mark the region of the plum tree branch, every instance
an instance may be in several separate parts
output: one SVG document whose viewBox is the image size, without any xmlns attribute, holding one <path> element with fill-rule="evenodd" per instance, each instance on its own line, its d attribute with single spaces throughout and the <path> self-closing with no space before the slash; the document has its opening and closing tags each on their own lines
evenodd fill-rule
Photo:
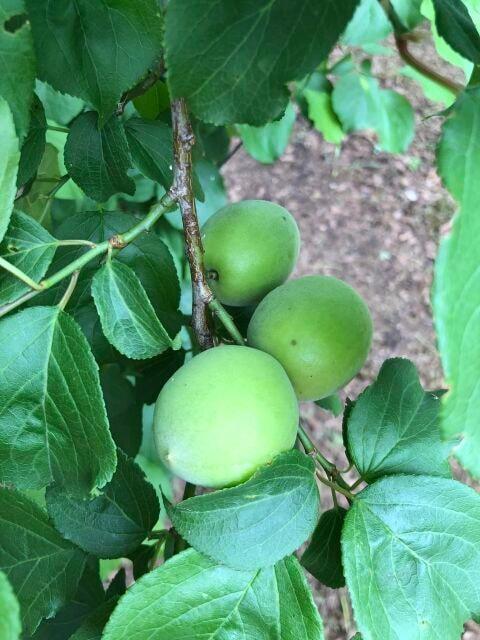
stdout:
<svg viewBox="0 0 480 640">
<path fill-rule="evenodd" d="M 203 249 L 195 203 L 192 180 L 192 164 L 191 151 L 195 141 L 185 102 L 182 98 L 173 101 L 171 106 L 174 147 L 174 175 L 173 194 L 179 205 L 182 217 L 186 253 L 190 269 L 192 284 L 193 305 L 192 312 L 192 325 L 194 333 L 199 345 L 202 350 L 208 349 L 214 345 L 213 336 L 210 326 L 208 307 L 213 297 L 205 275 L 203 260 Z"/>
</svg>

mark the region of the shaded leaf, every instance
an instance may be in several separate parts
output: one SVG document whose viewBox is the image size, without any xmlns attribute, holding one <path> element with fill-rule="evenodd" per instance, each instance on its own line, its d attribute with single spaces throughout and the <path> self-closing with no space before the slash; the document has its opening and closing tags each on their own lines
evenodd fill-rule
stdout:
<svg viewBox="0 0 480 640">
<path fill-rule="evenodd" d="M 464 3 L 460 0 L 433 0 L 435 11 L 435 21 L 438 32 L 454 50 L 464 57 L 476 64 L 480 64 L 480 36 L 472 20 Z"/>
<path fill-rule="evenodd" d="M 311 459 L 298 451 L 294 450 L 276 457 L 272 463 L 259 469 L 251 479 L 241 485 L 188 499 L 169 509 L 169 515 L 176 530 L 197 550 L 232 568 L 243 569 L 254 569 L 273 564 L 298 548 L 312 533 L 319 515 L 319 496 L 315 476 L 315 465 Z"/>
<path fill-rule="evenodd" d="M 0 96 L 0 139 L 2 142 L 2 152 L 0 155 L 0 241 L 2 240 L 7 230 L 13 209 L 16 192 L 16 181 L 20 156 L 13 118 L 9 107 L 6 101 Z"/>
<path fill-rule="evenodd" d="M 7 578 L 4 573 L 0 570 L 0 637 L 4 640 L 19 640 L 21 631 L 20 610 L 18 601 Z"/>
<path fill-rule="evenodd" d="M 115 468 L 116 460 L 114 445 L 110 435 L 98 377 L 98 370 L 83 333 L 72 318 L 57 308 L 45 307 L 33 307 L 3 319 L 0 324 L 0 477 L 3 482 L 11 482 L 19 488 L 41 488 L 55 481 L 72 493 L 86 494 L 109 481 Z"/>
<path fill-rule="evenodd" d="M 449 447 L 441 441 L 440 428 L 440 399 L 436 394 L 423 391 L 414 365 L 409 360 L 396 358 L 385 361 L 380 370 L 377 380 L 358 397 L 348 417 L 347 430 L 348 447 L 351 458 L 363 479 L 370 482 L 379 477 L 398 473 L 436 475 L 449 477 L 451 473 L 447 459 Z"/>
<path fill-rule="evenodd" d="M 186 353 L 183 349 L 175 350 L 170 350 L 166 351 L 150 362 L 145 363 L 141 370 L 136 375 L 135 391 L 139 401 L 143 404 L 153 404 L 157 399 L 160 392 L 164 385 L 175 372 L 184 364 Z"/>
<path fill-rule="evenodd" d="M 100 606 L 83 622 L 81 626 L 70 638 L 70 640 L 101 640 L 103 630 L 117 604 L 117 598 L 112 598 Z"/>
<path fill-rule="evenodd" d="M 72 178 L 90 198 L 99 202 L 104 202 L 119 191 L 132 195 L 135 190 L 135 182 L 126 174 L 131 165 L 128 146 L 124 131 L 119 120 L 115 117 L 110 118 L 100 130 L 97 113 L 91 111 L 82 114 L 76 118 L 71 127 L 65 147 L 65 165 Z"/>
<path fill-rule="evenodd" d="M 470 488 L 453 480 L 424 476 L 394 476 L 379 480 L 358 495 L 346 517 L 342 538 L 343 558 L 346 581 L 351 595 L 357 623 L 363 635 L 370 640 L 397 640 L 401 638 L 432 640 L 458 640 L 463 631 L 463 623 L 473 615 L 480 613 L 480 592 L 478 580 L 480 569 L 480 497 Z"/>
<path fill-rule="evenodd" d="M 223 0 L 214 4 L 195 0 L 173 0 L 168 5 L 165 40 L 169 87 L 173 97 L 185 97 L 196 115 L 204 121 L 219 124 L 235 123 L 259 126 L 280 116 L 287 106 L 288 94 L 286 82 L 303 77 L 325 59 L 352 16 L 359 0 L 345 0 L 340 4 L 335 0 L 302 0 L 300 5 L 289 0 L 249 0 L 240 4 L 235 0 Z M 189 33 L 189 39 L 179 38 L 178 33 Z"/>
<path fill-rule="evenodd" d="M 322 514 L 310 542 L 301 559 L 301 564 L 318 580 L 323 584 L 332 588 L 339 588 L 345 585 L 342 562 L 340 541 L 343 525 L 347 511 L 341 507 L 337 507 Z"/>
<path fill-rule="evenodd" d="M 159 79 L 147 92 L 133 99 L 133 102 L 136 109 L 142 118 L 149 120 L 154 120 L 162 113 L 170 107 L 170 101 L 168 89 L 166 83 Z"/>
<path fill-rule="evenodd" d="M 173 144 L 171 127 L 162 121 L 150 121 L 139 118 L 131 118 L 125 124 L 125 131 L 133 161 L 139 170 L 147 177 L 163 186 L 167 191 L 170 187 L 173 180 Z"/>
<path fill-rule="evenodd" d="M 134 631 L 138 640 L 192 640 L 201 636 L 229 640 L 236 637 L 253 638 L 260 640 L 323 640 L 322 624 L 302 572 L 295 558 L 289 557 L 274 566 L 257 571 L 238 571 L 214 563 L 194 550 L 190 549 L 172 558 L 165 564 L 141 578 L 120 600 L 105 629 L 104 640 L 127 640 Z"/>
<path fill-rule="evenodd" d="M 89 553 L 101 558 L 115 558 L 122 557 L 133 551 L 141 544 L 158 520 L 159 504 L 154 488 L 147 482 L 140 468 L 122 452 L 117 450 L 118 464 L 112 479 L 104 488 L 102 494 L 91 500 L 81 500 L 70 497 L 62 491 L 61 487 L 54 486 L 48 489 L 46 495 L 48 512 L 56 527 L 64 536 Z"/>
<path fill-rule="evenodd" d="M 52 616 L 74 595 L 85 565 L 85 554 L 70 543 L 62 539 L 49 521 L 45 512 L 39 507 L 18 492 L 0 488 L 0 509 L 2 524 L 0 528 L 0 568 L 7 576 L 20 603 L 23 632 L 28 634 L 33 632 L 43 618 Z"/>
<path fill-rule="evenodd" d="M 22 146 L 17 178 L 17 185 L 23 185 L 34 176 L 39 166 L 45 150 L 47 124 L 43 107 L 41 102 L 38 97 L 34 93 L 31 111 L 30 122 L 28 132 Z"/>
<path fill-rule="evenodd" d="M 288 144 L 296 118 L 295 110 L 291 102 L 289 102 L 286 109 L 285 113 L 280 120 L 266 124 L 262 127 L 255 127 L 248 125 L 239 125 L 236 127 L 245 148 L 248 153 L 255 159 L 260 162 L 268 164 L 274 162 L 283 155 Z"/>
</svg>

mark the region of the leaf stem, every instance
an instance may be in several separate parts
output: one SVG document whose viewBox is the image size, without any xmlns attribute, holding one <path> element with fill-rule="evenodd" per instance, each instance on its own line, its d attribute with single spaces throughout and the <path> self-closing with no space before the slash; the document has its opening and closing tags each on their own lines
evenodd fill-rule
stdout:
<svg viewBox="0 0 480 640">
<path fill-rule="evenodd" d="M 317 469 L 316 473 L 319 480 L 324 484 L 339 493 L 345 496 L 349 501 L 353 501 L 355 498 L 354 494 L 349 491 L 349 490 L 342 487 L 338 484 L 323 477 Z"/>
<path fill-rule="evenodd" d="M 298 436 L 307 454 L 312 456 L 328 474 L 333 475 L 337 472 L 336 466 L 325 458 L 319 451 L 317 447 L 313 442 L 301 424 L 299 424 L 298 429 Z"/>
<path fill-rule="evenodd" d="M 38 295 L 39 291 L 37 290 L 33 290 L 26 293 L 14 301 L 10 303 L 0 306 L 0 317 L 1 317 L 7 314 L 11 311 L 20 306 L 25 302 Z"/>
<path fill-rule="evenodd" d="M 56 240 L 55 244 L 58 246 L 79 246 L 83 245 L 88 246 L 92 248 L 98 246 L 94 242 L 87 240 L 83 239 L 79 239 L 77 240 L 74 239 L 70 240 Z"/>
<path fill-rule="evenodd" d="M 192 327 L 200 349 L 204 350 L 214 346 L 208 311 L 208 305 L 213 297 L 205 274 L 203 260 L 203 250 L 192 182 L 192 164 L 191 151 L 195 140 L 184 99 L 173 100 L 171 107 L 174 148 L 174 179 L 173 192 L 181 211 L 185 242 L 186 253 L 191 273 L 193 301 L 192 316 Z"/>
<path fill-rule="evenodd" d="M 350 490 L 354 490 L 356 488 L 364 481 L 362 477 L 360 477 L 350 486 Z"/>
<path fill-rule="evenodd" d="M 36 282 L 26 274 L 15 266 L 0 256 L 0 267 L 7 271 L 18 279 L 22 281 L 26 284 L 31 288 L 35 290 L 41 290 L 42 288 L 39 283 Z"/>
<path fill-rule="evenodd" d="M 63 296 L 57 306 L 62 310 L 64 310 L 70 299 L 76 286 L 80 272 L 79 270 L 73 272 L 72 276 Z"/>
<path fill-rule="evenodd" d="M 214 297 L 207 303 L 211 311 L 216 315 L 236 344 L 243 346 L 245 345 L 244 339 L 235 324 L 230 314 L 225 309 L 221 303 Z"/>
<path fill-rule="evenodd" d="M 64 127 L 57 126 L 51 125 L 47 125 L 47 129 L 51 131 L 55 131 L 67 134 L 69 134 L 69 129 Z"/>
</svg>

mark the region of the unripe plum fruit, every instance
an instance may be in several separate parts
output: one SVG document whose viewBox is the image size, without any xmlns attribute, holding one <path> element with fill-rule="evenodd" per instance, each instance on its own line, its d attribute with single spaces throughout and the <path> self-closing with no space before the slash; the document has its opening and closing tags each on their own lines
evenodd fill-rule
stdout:
<svg viewBox="0 0 480 640">
<path fill-rule="evenodd" d="M 317 400 L 330 395 L 350 381 L 358 372 L 366 360 L 371 344 L 373 325 L 367 305 L 357 292 L 346 283 L 333 277 L 314 275 L 293 280 L 275 289 L 265 297 L 254 312 L 248 327 L 248 342 L 251 346 L 264 351 L 275 357 L 287 372 L 300 400 Z"/>
<path fill-rule="evenodd" d="M 207 487 L 217 488 L 237 484 L 249 478 L 258 467 L 269 462 L 278 454 L 291 448 L 295 442 L 299 415 L 298 402 L 288 377 L 280 364 L 268 354 L 245 346 L 220 346 L 201 353 L 180 368 L 163 387 L 156 404 L 154 418 L 154 438 L 159 456 L 173 473 L 187 481 Z"/>
<path fill-rule="evenodd" d="M 277 204 L 261 200 L 247 200 L 241 202 L 230 204 L 217 211 L 205 224 L 202 229 L 202 239 L 205 252 L 204 260 L 211 287 L 220 302 L 232 306 L 245 306 L 257 303 L 270 291 L 285 281 L 294 269 L 298 257 L 300 242 L 298 227 L 292 215 L 284 208 Z"/>
</svg>

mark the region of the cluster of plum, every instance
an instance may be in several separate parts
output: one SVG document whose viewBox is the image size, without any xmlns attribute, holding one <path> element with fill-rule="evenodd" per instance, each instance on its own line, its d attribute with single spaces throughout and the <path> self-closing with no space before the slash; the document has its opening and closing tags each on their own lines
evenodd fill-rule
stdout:
<svg viewBox="0 0 480 640">
<path fill-rule="evenodd" d="M 162 389 L 156 404 L 154 426 L 156 445 L 160 457 L 173 473 L 192 483 L 215 488 L 234 485 L 249 478 L 258 467 L 271 461 L 274 456 L 293 447 L 297 433 L 299 414 L 298 401 L 318 400 L 330 395 L 350 381 L 364 364 L 369 351 L 372 335 L 372 320 L 366 304 L 356 291 L 343 281 L 330 276 L 312 275 L 286 281 L 294 269 L 300 251 L 300 234 L 294 218 L 285 208 L 267 201 L 251 200 L 228 205 L 217 212 L 207 221 L 202 230 L 206 271 L 213 291 L 220 302 L 230 306 L 256 306 L 248 326 L 246 346 L 221 345 L 195 356 L 175 373 Z"/>
</svg>

